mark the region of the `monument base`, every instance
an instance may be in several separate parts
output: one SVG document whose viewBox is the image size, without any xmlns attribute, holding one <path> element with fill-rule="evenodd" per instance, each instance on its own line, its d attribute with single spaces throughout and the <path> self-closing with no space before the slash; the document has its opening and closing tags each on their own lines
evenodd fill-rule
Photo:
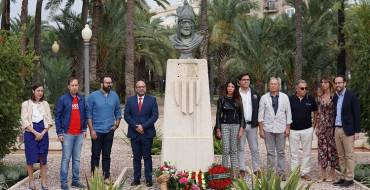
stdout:
<svg viewBox="0 0 370 190">
<path fill-rule="evenodd" d="M 162 141 L 162 145 L 161 162 L 169 161 L 180 170 L 199 170 L 206 171 L 214 161 L 214 156 L 210 102 L 208 76 L 207 61 L 203 59 L 169 59 L 167 62 L 165 99 L 164 106 L 163 132 Z"/>
<path fill-rule="evenodd" d="M 166 144 L 166 149 L 163 150 L 162 155 L 162 161 L 171 161 L 171 164 L 176 166 L 177 170 L 196 171 L 200 170 L 203 171 L 207 171 L 214 161 L 213 144 L 213 139 L 208 137 L 169 137 L 162 139 L 162 143 Z M 210 144 L 213 147 L 209 147 Z"/>
</svg>

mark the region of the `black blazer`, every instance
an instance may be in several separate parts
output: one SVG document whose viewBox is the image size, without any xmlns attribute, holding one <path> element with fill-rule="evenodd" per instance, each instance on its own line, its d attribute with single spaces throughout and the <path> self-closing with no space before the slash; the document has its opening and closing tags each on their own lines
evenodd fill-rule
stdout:
<svg viewBox="0 0 370 190">
<path fill-rule="evenodd" d="M 344 131 L 347 136 L 351 136 L 355 134 L 360 132 L 360 106 L 358 98 L 350 91 L 346 89 L 344 96 L 341 113 L 342 125 Z M 335 94 L 333 99 L 334 107 L 334 128 L 335 126 L 335 121 L 337 110 L 338 95 L 336 94 Z"/>
<path fill-rule="evenodd" d="M 250 88 L 251 92 L 252 106 L 252 120 L 251 127 L 254 128 L 258 126 L 258 113 L 260 97 L 254 89 Z"/>
</svg>

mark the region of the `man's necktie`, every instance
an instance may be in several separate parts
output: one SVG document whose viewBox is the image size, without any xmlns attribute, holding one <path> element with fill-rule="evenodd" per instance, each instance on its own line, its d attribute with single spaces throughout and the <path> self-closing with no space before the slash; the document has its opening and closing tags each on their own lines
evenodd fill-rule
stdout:
<svg viewBox="0 0 370 190">
<path fill-rule="evenodd" d="M 139 97 L 139 101 L 138 106 L 139 112 L 141 112 L 142 106 L 142 97 Z"/>
</svg>

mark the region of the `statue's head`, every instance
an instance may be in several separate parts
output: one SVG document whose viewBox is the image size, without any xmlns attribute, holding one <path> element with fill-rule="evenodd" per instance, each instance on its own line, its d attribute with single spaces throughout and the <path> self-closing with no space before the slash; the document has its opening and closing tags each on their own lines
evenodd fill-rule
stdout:
<svg viewBox="0 0 370 190">
<path fill-rule="evenodd" d="M 194 34 L 195 26 L 195 14 L 192 7 L 188 4 L 187 0 L 184 0 L 184 5 L 180 7 L 177 8 L 176 12 L 178 19 L 177 23 L 178 25 L 178 34 L 184 36 L 188 36 L 192 35 L 193 32 Z"/>
</svg>

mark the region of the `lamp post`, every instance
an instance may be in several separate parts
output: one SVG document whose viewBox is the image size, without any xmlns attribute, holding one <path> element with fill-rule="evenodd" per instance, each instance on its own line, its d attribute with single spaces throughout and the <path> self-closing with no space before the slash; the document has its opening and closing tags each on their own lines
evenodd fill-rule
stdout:
<svg viewBox="0 0 370 190">
<path fill-rule="evenodd" d="M 55 57 L 56 57 L 58 52 L 59 52 L 60 46 L 57 41 L 54 41 L 53 45 L 52 46 L 52 52 L 53 52 Z"/>
<path fill-rule="evenodd" d="M 87 23 L 81 33 L 84 43 L 84 93 L 86 98 L 89 94 L 90 89 L 90 85 L 89 60 L 89 46 L 92 33 L 91 29 L 90 29 L 88 24 Z"/>
</svg>

